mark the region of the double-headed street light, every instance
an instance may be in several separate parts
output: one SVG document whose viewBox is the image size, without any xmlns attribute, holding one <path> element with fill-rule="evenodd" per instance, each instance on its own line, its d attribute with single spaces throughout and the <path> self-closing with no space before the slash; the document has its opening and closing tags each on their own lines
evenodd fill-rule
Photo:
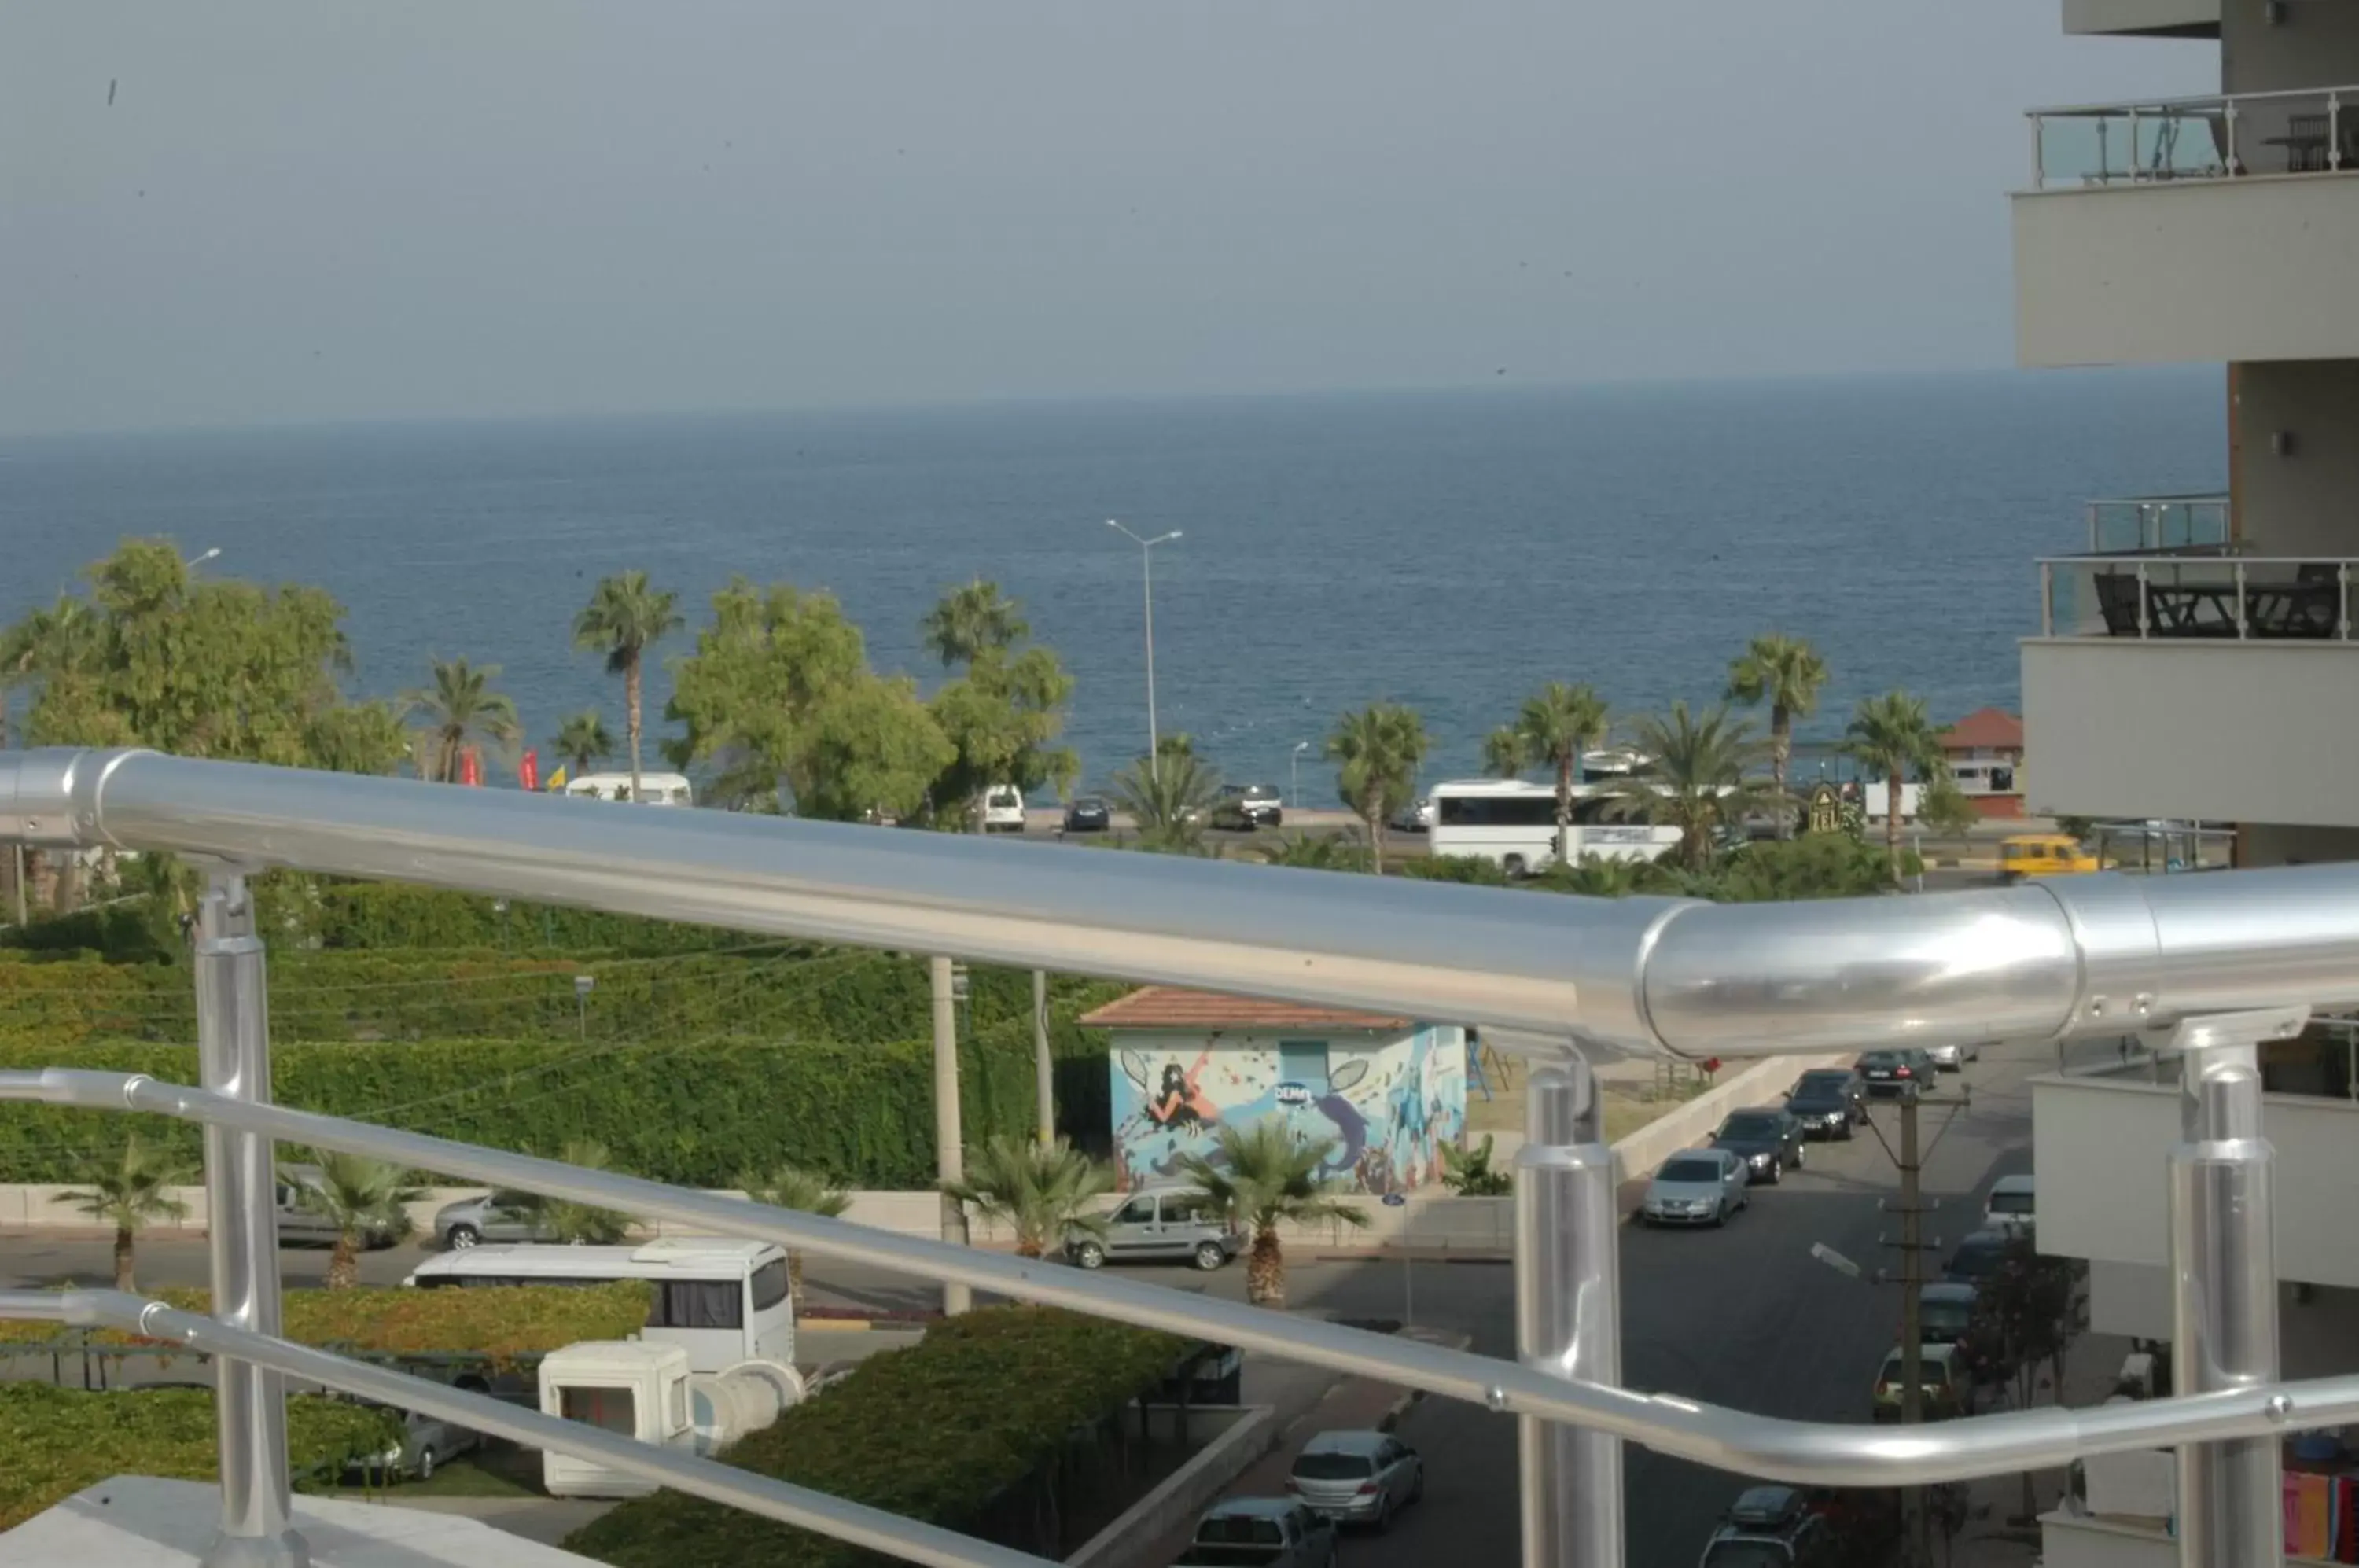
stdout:
<svg viewBox="0 0 2359 1568">
<path fill-rule="evenodd" d="M 1151 557 L 1152 547 L 1182 538 L 1181 530 L 1175 529 L 1153 538 L 1143 538 L 1117 520 L 1109 518 L 1106 524 L 1141 547 L 1145 606 L 1145 637 L 1150 777 L 1159 780 L 1159 745 L 1156 712 L 1153 637 Z"/>
</svg>

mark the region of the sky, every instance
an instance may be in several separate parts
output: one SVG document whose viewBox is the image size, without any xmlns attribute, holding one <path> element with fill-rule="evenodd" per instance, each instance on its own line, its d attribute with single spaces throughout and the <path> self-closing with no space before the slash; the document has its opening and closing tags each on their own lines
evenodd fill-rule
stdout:
<svg viewBox="0 0 2359 1568">
<path fill-rule="evenodd" d="M 0 432 L 813 407 L 987 399 L 1711 377 L 2005 365 L 2012 351 L 2008 192 L 2029 176 L 2028 106 L 2215 89 L 2216 44 L 2062 38 L 2056 0 L 1704 0 L 1614 5 L 1552 0 L 415 0 L 369 6 L 304 0 L 19 0 L 0 16 Z"/>
</svg>

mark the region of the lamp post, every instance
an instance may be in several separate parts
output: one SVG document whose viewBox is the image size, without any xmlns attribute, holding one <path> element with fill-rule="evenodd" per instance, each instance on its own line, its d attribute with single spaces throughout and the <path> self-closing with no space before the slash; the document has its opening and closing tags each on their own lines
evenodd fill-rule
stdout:
<svg viewBox="0 0 2359 1568">
<path fill-rule="evenodd" d="M 1182 538 L 1181 530 L 1175 529 L 1151 539 L 1141 537 L 1117 520 L 1109 518 L 1106 524 L 1141 547 L 1145 615 L 1145 637 L 1150 777 L 1159 781 L 1159 760 L 1155 694 L 1153 639 L 1151 553 L 1154 546 Z"/>
<path fill-rule="evenodd" d="M 194 557 L 184 561 L 184 569 L 192 571 L 197 567 L 218 558 L 223 552 L 219 547 L 213 547 Z"/>
<path fill-rule="evenodd" d="M 1305 740 L 1297 742 L 1293 747 L 1289 761 L 1290 798 L 1290 809 L 1299 811 L 1299 757 L 1310 748 L 1310 743 Z"/>
</svg>

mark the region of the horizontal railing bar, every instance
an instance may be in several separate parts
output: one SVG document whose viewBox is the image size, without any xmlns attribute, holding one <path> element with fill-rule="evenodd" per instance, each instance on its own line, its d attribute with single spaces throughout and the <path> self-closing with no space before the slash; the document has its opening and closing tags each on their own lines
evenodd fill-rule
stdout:
<svg viewBox="0 0 2359 1568">
<path fill-rule="evenodd" d="M 2154 98 L 2114 103 L 2032 107 L 2022 112 L 2027 118 L 2108 116 L 2225 106 L 2235 103 L 2280 100 L 2324 99 L 2331 94 L 2359 93 L 2359 84 Z"/>
<path fill-rule="evenodd" d="M 2260 556 L 2240 553 L 2219 556 L 2195 556 L 2174 552 L 2180 550 L 2213 548 L 2205 544 L 2187 547 L 2162 547 L 2113 552 L 2034 558 L 2037 565 L 2118 565 L 2126 561 L 2151 560 L 2160 562 L 2202 562 L 2217 560 L 2232 566 L 2359 565 L 2359 556 L 2307 555 L 2292 556 Z"/>
<path fill-rule="evenodd" d="M 1797 1421 L 1554 1376 L 1506 1361 L 1136 1282 L 1102 1279 L 1060 1264 L 995 1254 L 602 1171 L 276 1106 L 235 1100 L 135 1074 L 53 1069 L 0 1073 L 0 1098 L 159 1114 L 364 1156 L 858 1262 L 1365 1376 L 1514 1413 L 1588 1427 L 1716 1468 L 1797 1484 L 1875 1486 L 1919 1485 L 2060 1465 L 2084 1455 L 2332 1426 L 2359 1419 L 2359 1376 L 2071 1410 L 2050 1407 L 1910 1428 Z"/>
<path fill-rule="evenodd" d="M 0 1290 L 0 1318 L 111 1327 L 200 1352 L 235 1359 L 408 1410 L 418 1411 L 524 1444 L 584 1458 L 689 1493 L 908 1561 L 941 1568 L 1055 1568 L 1051 1561 L 707 1459 L 684 1454 L 588 1425 L 238 1328 L 129 1292 L 106 1290 Z"/>
</svg>

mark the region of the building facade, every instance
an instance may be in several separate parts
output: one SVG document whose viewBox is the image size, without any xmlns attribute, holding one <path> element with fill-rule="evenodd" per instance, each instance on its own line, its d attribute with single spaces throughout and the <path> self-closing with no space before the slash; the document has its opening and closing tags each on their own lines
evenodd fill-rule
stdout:
<svg viewBox="0 0 2359 1568">
<path fill-rule="evenodd" d="M 1083 1025 L 1108 1029 L 1114 1155 L 1125 1189 L 1176 1177 L 1184 1155 L 1213 1156 L 1220 1128 L 1276 1120 L 1301 1142 L 1330 1145 L 1321 1172 L 1357 1192 L 1383 1194 L 1438 1184 L 1443 1171 L 1441 1149 L 1462 1136 L 1466 1105 L 1465 1034 L 1462 1029 L 1373 1014 L 1260 1001 L 1152 985 L 1084 1016 Z"/>
</svg>

